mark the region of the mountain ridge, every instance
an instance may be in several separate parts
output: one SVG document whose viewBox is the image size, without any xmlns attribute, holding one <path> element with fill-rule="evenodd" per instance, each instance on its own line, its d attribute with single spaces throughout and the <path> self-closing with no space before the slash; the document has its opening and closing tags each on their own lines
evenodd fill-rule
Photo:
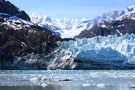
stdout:
<svg viewBox="0 0 135 90">
<path fill-rule="evenodd" d="M 59 33 L 58 35 L 59 35 L 63 38 L 71 38 L 75 37 L 75 36 L 80 34 L 82 31 L 87 30 L 91 28 L 95 25 L 100 23 L 101 22 L 108 20 L 111 20 L 116 19 L 121 16 L 129 12 L 135 11 L 135 6 L 130 6 L 125 9 L 123 10 L 117 10 L 106 13 L 104 13 L 100 15 L 90 19 L 84 19 L 80 20 L 76 19 L 66 19 L 68 18 L 62 19 L 52 19 L 48 16 L 51 20 L 51 22 L 48 22 L 43 19 L 44 15 L 41 15 L 41 16 L 37 14 L 34 15 L 33 13 L 31 16 L 31 21 L 32 21 L 37 24 L 41 26 L 46 27 L 54 32 Z"/>
<path fill-rule="evenodd" d="M 21 10 L 11 3 L 10 1 L 6 0 L 0 0 L 0 12 L 2 13 L 6 13 L 13 16 L 13 15 L 23 19 L 27 21 L 30 21 L 30 16 L 29 18 L 28 14 L 25 14 L 27 13 L 23 10 Z"/>
<path fill-rule="evenodd" d="M 98 35 L 102 36 L 115 35 L 121 36 L 127 34 L 125 33 L 132 34 L 132 33 L 135 34 L 135 24 L 134 26 L 135 20 L 135 11 L 131 11 L 133 12 L 129 12 L 118 18 L 114 20 L 110 20 L 102 22 L 96 25 L 90 29 L 88 30 L 83 31 L 77 36 L 75 37 L 78 38 L 90 38 L 96 36 L 100 36 Z"/>
</svg>

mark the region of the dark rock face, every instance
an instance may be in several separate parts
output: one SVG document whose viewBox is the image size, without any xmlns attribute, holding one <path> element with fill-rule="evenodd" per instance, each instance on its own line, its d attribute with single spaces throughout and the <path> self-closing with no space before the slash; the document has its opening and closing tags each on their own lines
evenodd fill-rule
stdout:
<svg viewBox="0 0 135 90">
<path fill-rule="evenodd" d="M 20 57 L 27 56 L 29 54 L 34 53 L 34 55 L 36 55 L 38 54 L 39 56 L 43 54 L 45 55 L 49 54 L 52 50 L 56 48 L 57 46 L 56 42 L 60 40 L 61 40 L 60 37 L 55 34 L 49 30 L 41 27 L 34 24 L 21 22 L 11 23 L 11 25 L 6 24 L 6 22 L 13 22 L 11 21 L 13 20 L 9 21 L 8 20 L 6 16 L 7 21 L 3 21 L 5 20 L 5 18 L 1 18 L 4 16 L 1 17 L 0 26 L 0 64 L 0 69 L 13 69 L 12 67 L 14 60 L 14 58 L 15 56 Z M 16 29 L 18 25 L 22 27 L 18 29 Z M 28 59 L 23 59 L 26 60 Z M 26 27 L 27 26 L 29 27 Z"/>
<path fill-rule="evenodd" d="M 126 18 L 125 18 L 121 20 L 116 20 L 112 21 L 108 22 L 110 21 L 106 21 L 97 25 L 96 25 L 92 28 L 89 30 L 82 31 L 78 36 L 75 37 L 79 38 L 90 38 L 92 37 L 101 35 L 102 36 L 112 35 L 116 35 L 120 36 L 125 34 L 128 33 L 130 34 L 133 33 L 135 34 L 135 20 Z"/>
<path fill-rule="evenodd" d="M 27 21 L 30 21 L 30 17 L 24 12 L 26 11 L 21 10 L 8 1 L 2 0 L 0 0 L 0 13 L 6 13 L 12 16 L 16 16 L 23 19 Z"/>
<path fill-rule="evenodd" d="M 13 69 L 14 63 L 15 57 L 25 57 L 26 55 L 28 59 L 29 58 L 29 54 L 38 55 L 38 56 L 43 55 L 41 54 L 47 55 L 53 51 L 57 46 L 56 42 L 60 40 L 61 40 L 61 38 L 51 31 L 47 29 L 34 24 L 30 22 L 29 23 L 30 19 L 29 16 L 23 11 L 21 11 L 15 6 L 8 1 L 2 0 L 0 0 L 0 69 Z M 23 58 L 22 59 L 21 63 L 22 62 L 24 61 L 24 65 L 25 65 L 25 61 L 27 61 L 27 59 Z M 20 67 L 23 66 L 22 63 L 18 66 Z M 33 64 L 34 66 L 36 65 L 34 64 Z M 37 56 L 36 58 L 38 58 Z M 27 66 L 29 66 L 28 64 Z"/>
<path fill-rule="evenodd" d="M 22 22 L 19 22 L 14 25 L 14 26 L 21 25 L 22 28 L 18 29 L 17 30 L 11 27 L 10 25 L 4 24 L 0 22 L 0 55 L 1 57 L 8 56 L 12 56 L 10 57 L 14 56 L 13 54 L 17 55 L 21 53 L 17 53 L 21 50 L 29 52 L 32 52 L 34 50 L 35 53 L 39 53 L 39 55 L 42 51 L 42 45 L 40 44 L 45 43 L 46 43 L 46 47 L 49 51 L 49 48 L 51 48 L 55 47 L 56 44 L 54 43 L 59 40 L 60 40 L 60 37 L 59 37 L 50 31 L 46 29 L 39 26 L 33 24 L 33 25 L 26 24 Z M 27 25 L 30 27 L 25 27 Z M 5 19 L 0 18 L 3 20 Z M 32 30 L 32 32 L 29 31 Z M 38 46 L 39 48 L 36 47 Z M 35 47 L 35 51 L 34 49 Z M 46 52 L 48 52 L 47 50 Z"/>
</svg>

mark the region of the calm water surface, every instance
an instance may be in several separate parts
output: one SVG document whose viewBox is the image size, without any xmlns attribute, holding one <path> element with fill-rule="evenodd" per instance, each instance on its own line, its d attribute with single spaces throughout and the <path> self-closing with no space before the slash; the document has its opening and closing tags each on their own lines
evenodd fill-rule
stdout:
<svg viewBox="0 0 135 90">
<path fill-rule="evenodd" d="M 45 71 L 15 71 L 17 70 L 10 71 L 4 70 L 0 70 L 0 90 L 135 90 L 135 70 L 69 70 L 71 71 L 63 70 L 64 71 L 60 70 L 53 71 L 49 70 Z"/>
</svg>

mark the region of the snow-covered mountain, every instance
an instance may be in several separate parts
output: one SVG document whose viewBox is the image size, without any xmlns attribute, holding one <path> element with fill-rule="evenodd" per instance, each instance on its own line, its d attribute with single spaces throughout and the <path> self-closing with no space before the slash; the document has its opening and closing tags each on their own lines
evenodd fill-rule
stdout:
<svg viewBox="0 0 135 90">
<path fill-rule="evenodd" d="M 131 12 L 135 11 L 135 6 L 129 6 L 131 7 L 127 7 L 126 9 L 118 11 L 112 11 L 107 13 L 103 13 L 102 15 L 89 19 L 84 19 L 80 20 L 76 19 L 69 19 L 65 18 L 61 19 L 52 19 L 48 16 L 44 15 L 32 14 L 31 17 L 32 22 L 36 23 L 37 24 L 47 28 L 53 31 L 58 34 L 63 38 L 71 38 L 75 37 L 75 36 L 80 34 L 82 31 L 90 29 L 90 28 L 99 23 L 107 20 L 112 20 L 120 17 L 129 12 Z"/>
<path fill-rule="evenodd" d="M 76 19 L 69 19 L 65 18 L 61 19 L 51 19 L 49 16 L 45 15 L 32 14 L 31 17 L 31 21 L 34 22 L 34 23 L 47 28 L 53 31 L 57 34 L 61 36 L 63 38 L 70 38 L 74 36 L 75 34 L 76 36 L 75 31 L 78 25 L 79 22 L 80 24 L 80 21 Z M 73 31 L 74 29 L 74 33 Z"/>
<path fill-rule="evenodd" d="M 135 22 L 135 11 L 131 11 L 133 12 L 129 12 L 117 18 L 117 19 L 105 21 L 98 24 L 92 27 L 91 29 L 82 31 L 78 36 L 75 37 L 78 38 L 90 38 L 96 36 L 100 36 L 98 35 L 102 36 L 115 35 L 121 36 L 127 33 L 130 34 L 135 34 L 135 24 L 134 26 Z"/>
</svg>

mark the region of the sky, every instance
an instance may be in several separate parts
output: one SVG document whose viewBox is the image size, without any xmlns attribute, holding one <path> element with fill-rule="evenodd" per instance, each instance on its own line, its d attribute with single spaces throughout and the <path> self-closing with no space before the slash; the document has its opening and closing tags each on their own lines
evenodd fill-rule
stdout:
<svg viewBox="0 0 135 90">
<path fill-rule="evenodd" d="M 72 18 L 77 19 L 90 18 L 94 17 L 98 15 L 101 15 L 102 13 L 111 11 L 116 10 L 122 10 L 129 6 L 131 6 L 135 5 L 135 0 L 8 0 L 10 1 L 15 5 L 21 9 L 26 11 L 30 16 L 32 13 L 43 14 L 50 16 L 52 18 L 62 18 L 66 17 L 72 19 Z"/>
</svg>

